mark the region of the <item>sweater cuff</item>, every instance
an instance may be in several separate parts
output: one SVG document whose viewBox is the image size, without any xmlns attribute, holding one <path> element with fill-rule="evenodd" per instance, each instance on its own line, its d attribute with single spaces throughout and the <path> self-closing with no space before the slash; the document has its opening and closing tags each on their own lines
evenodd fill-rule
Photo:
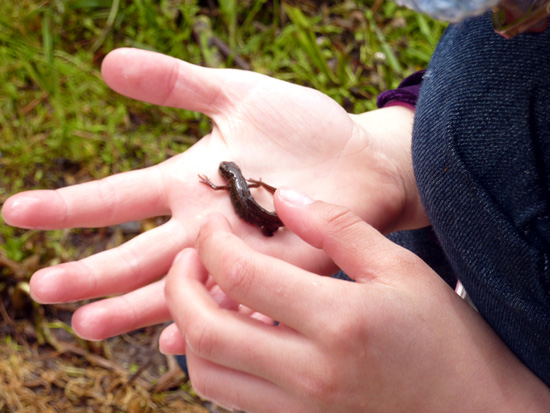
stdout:
<svg viewBox="0 0 550 413">
<path fill-rule="evenodd" d="M 377 107 L 382 108 L 387 106 L 403 104 L 405 106 L 415 108 L 420 91 L 424 75 L 427 70 L 421 70 L 404 79 L 399 85 L 397 89 L 382 92 L 377 99 Z"/>
</svg>

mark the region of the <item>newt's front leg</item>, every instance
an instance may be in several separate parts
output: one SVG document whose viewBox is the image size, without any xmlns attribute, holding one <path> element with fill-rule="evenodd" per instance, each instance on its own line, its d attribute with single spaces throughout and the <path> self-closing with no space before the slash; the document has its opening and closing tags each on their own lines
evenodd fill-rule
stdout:
<svg viewBox="0 0 550 413">
<path fill-rule="evenodd" d="M 198 175 L 200 179 L 200 183 L 204 184 L 210 187 L 211 189 L 216 190 L 228 190 L 227 186 L 225 185 L 215 185 L 209 178 L 204 175 L 202 175 L 198 174 Z"/>
<path fill-rule="evenodd" d="M 204 175 L 198 174 L 200 179 L 200 183 L 204 184 L 215 190 L 229 190 L 227 185 L 217 185 L 212 182 L 209 178 Z M 269 192 L 273 193 L 277 190 L 275 188 L 261 181 L 261 180 L 248 179 L 246 180 L 251 183 L 247 185 L 250 188 L 257 188 L 261 186 L 267 189 Z"/>
</svg>

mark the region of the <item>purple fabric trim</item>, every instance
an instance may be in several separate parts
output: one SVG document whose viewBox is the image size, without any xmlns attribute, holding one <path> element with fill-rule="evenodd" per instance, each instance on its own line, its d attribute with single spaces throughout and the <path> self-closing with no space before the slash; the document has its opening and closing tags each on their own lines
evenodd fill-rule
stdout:
<svg viewBox="0 0 550 413">
<path fill-rule="evenodd" d="M 417 102 L 421 87 L 425 70 L 421 70 L 404 79 L 399 85 L 397 89 L 382 92 L 377 99 L 377 107 L 382 108 L 392 101 L 402 102 L 415 108 Z"/>
</svg>

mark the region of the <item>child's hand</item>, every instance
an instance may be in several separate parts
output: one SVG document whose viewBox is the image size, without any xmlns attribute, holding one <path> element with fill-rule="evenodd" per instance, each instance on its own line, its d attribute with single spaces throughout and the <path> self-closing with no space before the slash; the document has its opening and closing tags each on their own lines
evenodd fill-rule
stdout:
<svg viewBox="0 0 550 413">
<path fill-rule="evenodd" d="M 219 215 L 207 217 L 199 233 L 197 247 L 186 249 L 179 255 L 169 273 L 165 288 L 168 305 L 175 322 L 161 336 L 161 349 L 166 353 L 186 354 L 192 384 L 198 393 L 228 408 L 249 411 L 320 412 L 330 411 L 371 412 L 542 411 L 548 406 L 549 390 L 507 348 L 478 314 L 466 304 L 418 257 L 394 244 L 346 208 L 319 202 L 312 203 L 298 194 L 280 189 L 275 198 L 277 211 L 288 229 L 316 248 L 321 249 L 356 282 L 352 283 L 320 276 L 254 250 L 234 234 L 228 222 Z M 276 326 L 219 306 L 205 286 L 210 276 L 231 299 L 280 323 Z"/>
</svg>

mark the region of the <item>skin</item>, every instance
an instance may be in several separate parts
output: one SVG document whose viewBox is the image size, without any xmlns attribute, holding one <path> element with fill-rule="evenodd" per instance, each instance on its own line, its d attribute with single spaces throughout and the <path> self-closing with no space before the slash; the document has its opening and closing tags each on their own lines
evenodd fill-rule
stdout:
<svg viewBox="0 0 550 413">
<path fill-rule="evenodd" d="M 314 197 L 327 201 L 342 202 L 383 232 L 427 223 L 415 187 L 409 151 L 413 112 L 407 108 L 395 107 L 371 112 L 362 116 L 350 116 L 336 102 L 314 90 L 301 87 L 250 72 L 202 68 L 164 55 L 133 49 L 118 49 L 109 54 L 103 62 L 102 73 L 107 84 L 119 93 L 147 102 L 203 112 L 213 119 L 213 131 L 184 153 L 153 167 L 112 176 L 101 180 L 50 191 L 30 191 L 14 195 L 5 202 L 1 213 L 6 223 L 23 228 L 46 229 L 106 226 L 157 215 L 171 215 L 172 219 L 164 225 L 141 235 L 121 246 L 75 262 L 65 263 L 40 270 L 31 279 L 31 295 L 39 303 L 55 303 L 118 295 L 86 305 L 75 312 L 72 324 L 78 335 L 89 340 L 98 340 L 171 319 L 162 293 L 164 277 L 177 253 L 186 247 L 194 246 L 200 222 L 210 212 L 221 212 L 229 218 L 237 234 L 257 250 L 318 273 L 331 274 L 337 267 L 324 253 L 308 245 L 288 231 L 281 230 L 267 242 L 261 232 L 238 219 L 227 200 L 199 182 L 196 175 L 216 176 L 220 161 L 230 160 L 236 162 L 251 176 L 257 176 L 276 186 L 291 184 Z M 269 202 L 272 196 L 265 191 L 257 191 L 258 202 L 263 194 Z"/>
<path fill-rule="evenodd" d="M 105 226 L 156 215 L 172 215 L 169 223 L 145 233 L 123 245 L 76 262 L 65 263 L 38 271 L 31 279 L 31 294 L 38 303 L 54 303 L 109 296 L 82 307 L 73 315 L 73 328 L 83 338 L 98 340 L 155 323 L 174 319 L 176 324 L 164 333 L 161 343 L 164 352 L 188 353 L 192 384 L 200 393 L 228 407 L 252 410 L 297 409 L 379 409 L 388 405 L 398 410 L 479 407 L 501 406 L 506 399 L 511 406 L 536 407 L 536 403 L 548 403 L 548 389 L 510 354 L 485 323 L 471 310 L 420 260 L 386 241 L 379 233 L 428 225 L 416 188 L 410 154 L 412 111 L 402 107 L 391 107 L 357 116 L 349 115 L 332 100 L 318 92 L 248 72 L 201 68 L 160 54 L 123 48 L 106 56 L 102 69 L 104 79 L 114 90 L 135 99 L 205 113 L 213 119 L 213 132 L 182 154 L 156 166 L 54 191 L 32 191 L 14 195 L 3 205 L 2 214 L 7 224 L 27 228 L 44 229 Z M 257 229 L 239 220 L 224 197 L 219 197 L 197 179 L 197 173 L 214 177 L 220 160 L 234 160 L 252 176 L 259 176 L 276 186 L 292 186 L 324 203 L 312 210 L 288 206 L 278 191 L 274 198 L 276 210 L 287 227 L 267 240 Z M 339 265 L 359 282 L 352 284 L 319 277 L 335 270 Z M 282 322 L 281 328 L 270 325 L 273 318 Z"/>
<path fill-rule="evenodd" d="M 291 190 L 283 189 L 276 192 L 275 205 L 286 226 L 308 243 L 322 250 L 357 282 L 351 283 L 320 276 L 254 250 L 235 235 L 226 219 L 219 215 L 208 216 L 202 223 L 196 246 L 179 254 L 167 278 L 165 293 L 176 324 L 165 330 L 159 341 L 165 353 L 186 353 L 193 386 L 200 394 L 228 408 L 249 411 L 287 411 L 305 412 L 332 411 L 405 412 L 546 411 L 550 398 L 549 390 L 523 366 L 477 314 L 416 256 L 394 244 L 346 208 L 313 200 Z M 278 326 L 248 317 L 219 305 L 207 286 L 211 276 L 229 298 L 280 322 Z"/>
</svg>

